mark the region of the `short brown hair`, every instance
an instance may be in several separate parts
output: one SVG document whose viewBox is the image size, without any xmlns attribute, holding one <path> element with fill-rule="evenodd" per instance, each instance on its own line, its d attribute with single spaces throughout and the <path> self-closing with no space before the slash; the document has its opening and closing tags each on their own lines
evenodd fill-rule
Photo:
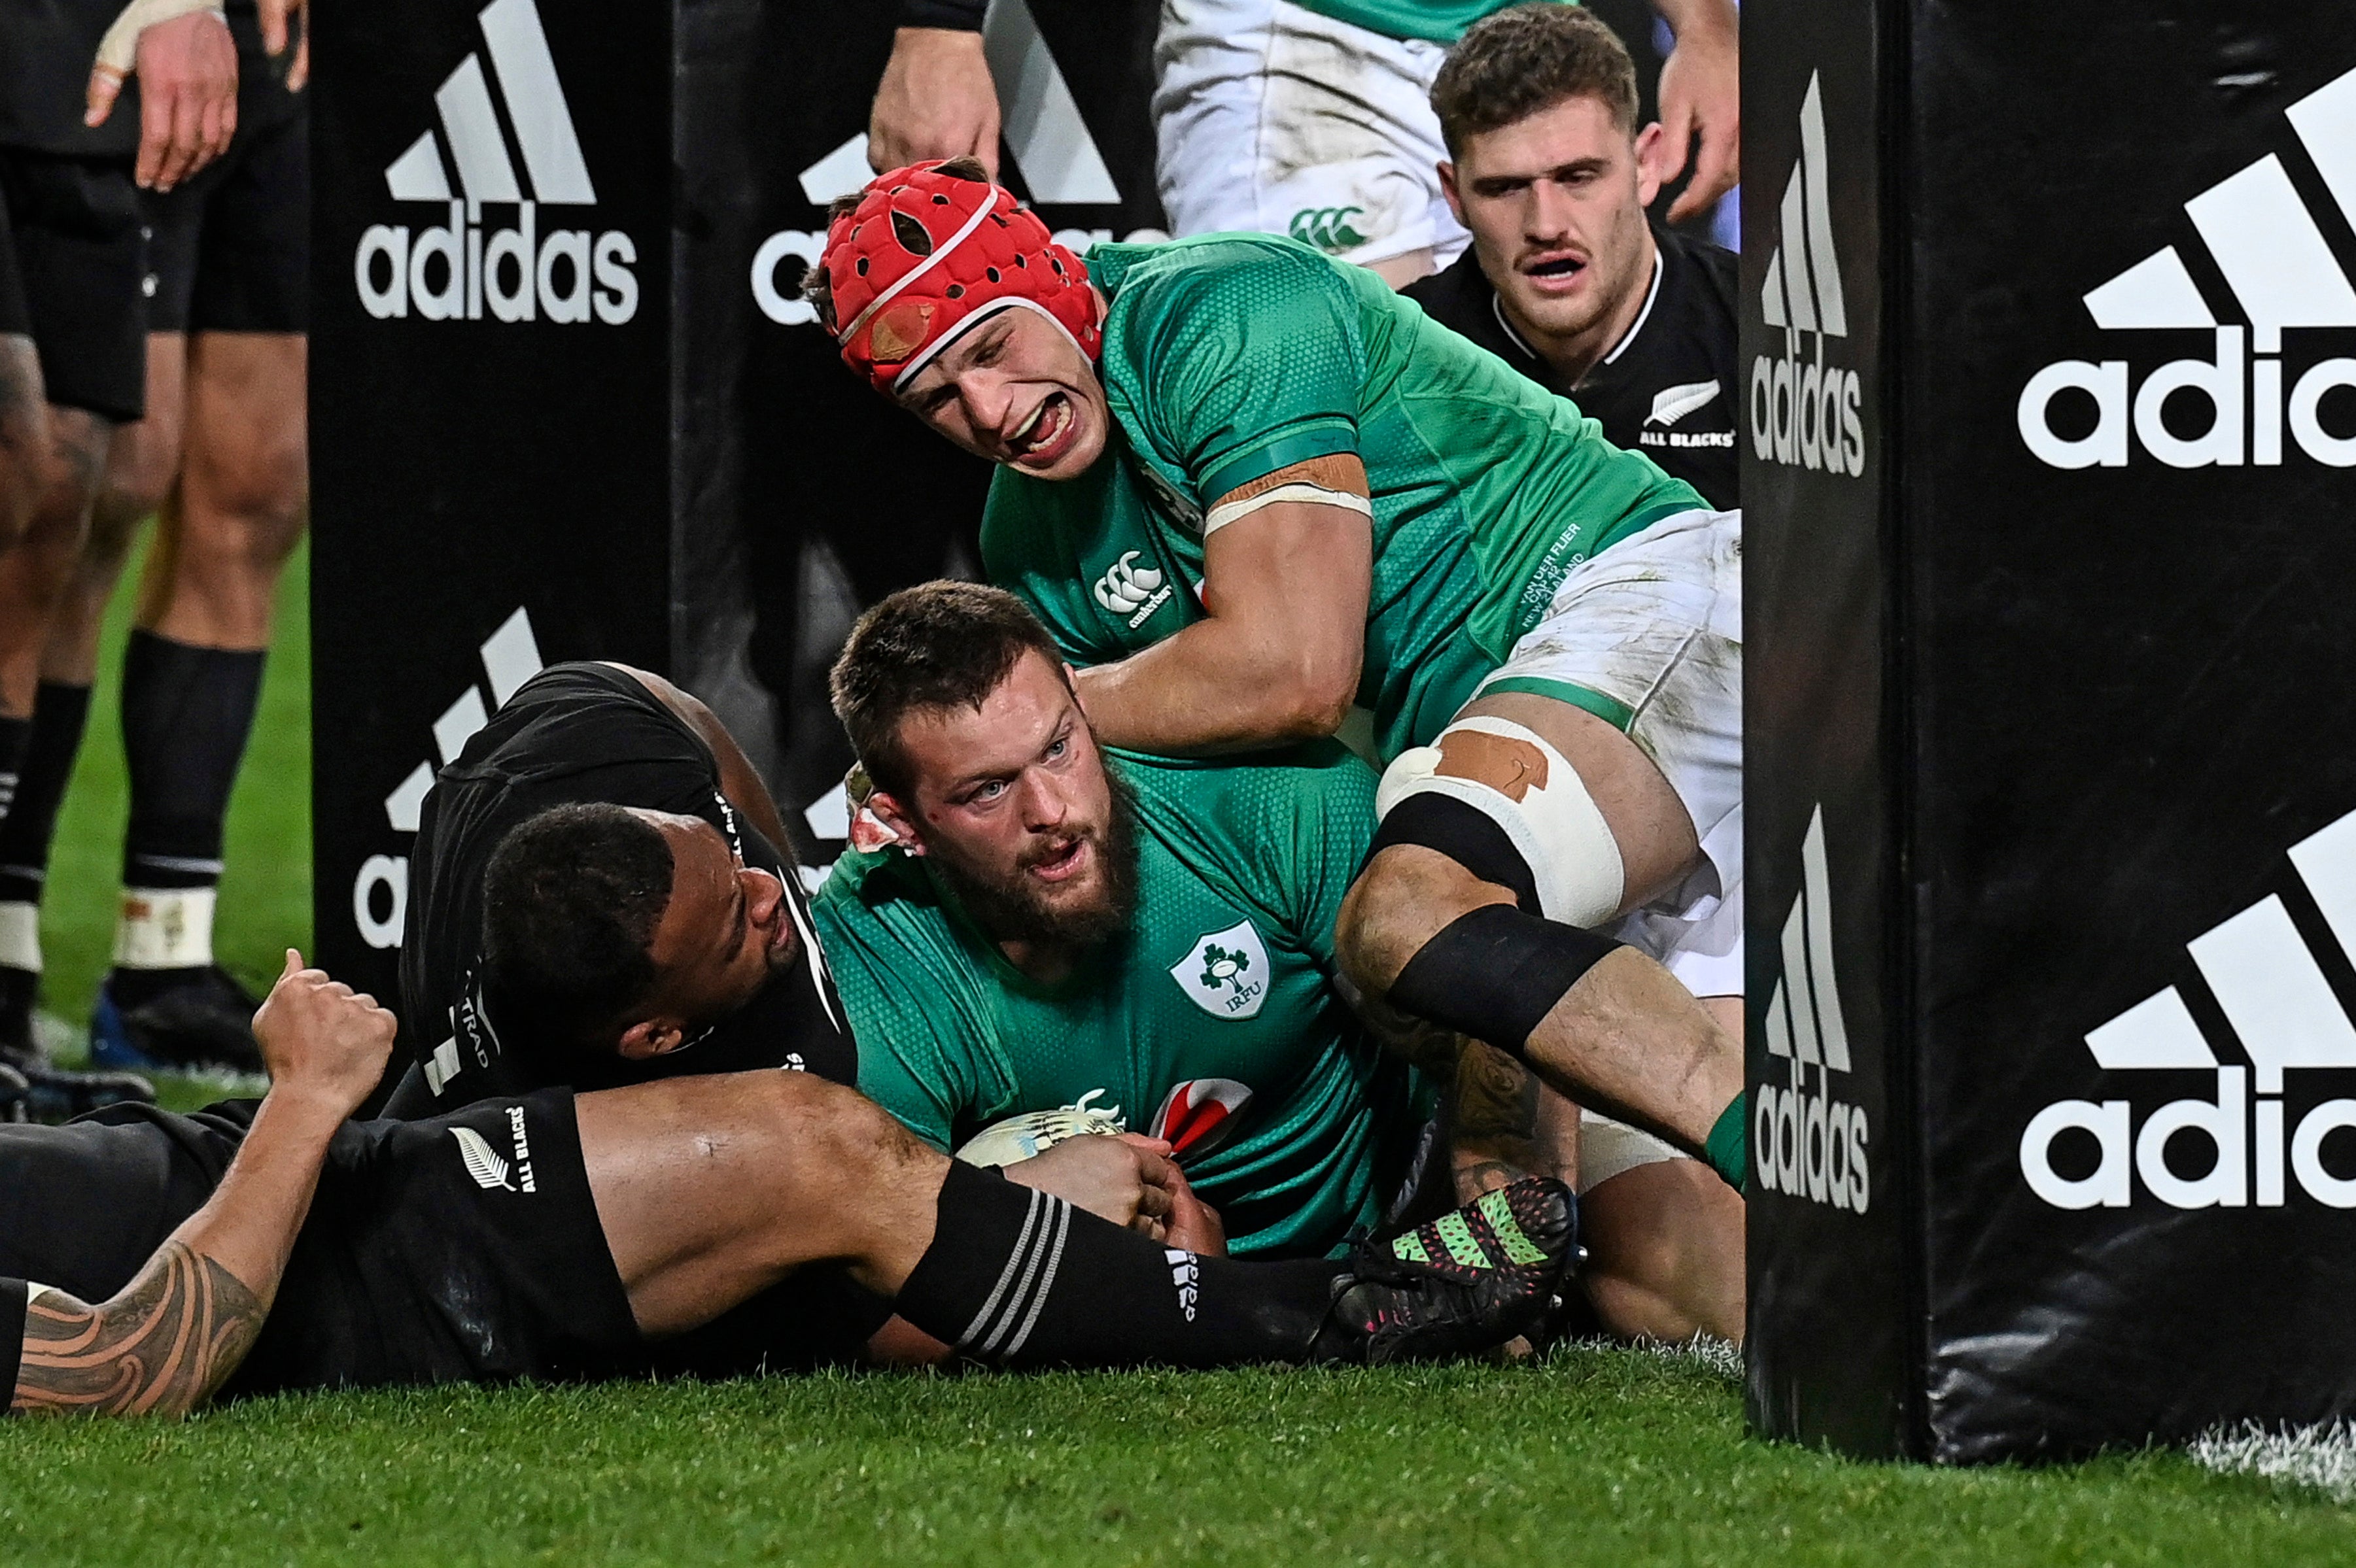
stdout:
<svg viewBox="0 0 2356 1568">
<path fill-rule="evenodd" d="M 1467 137 L 1502 128 L 1573 97 L 1600 99 L 1624 132 L 1634 133 L 1639 104 L 1634 69 L 1625 46 L 1606 22 L 1579 5 L 1542 0 L 1497 11 L 1473 24 L 1448 52 L 1430 94 L 1451 158 L 1458 156 Z"/>
<path fill-rule="evenodd" d="M 1002 589 L 963 581 L 937 581 L 895 592 L 865 613 L 855 624 L 830 675 L 831 703 L 862 766 L 878 787 L 906 799 L 910 784 L 898 734 L 903 721 L 911 712 L 967 707 L 978 709 L 1027 652 L 1036 652 L 1060 669 L 1062 656 L 1044 627 L 1019 599 Z"/>
</svg>

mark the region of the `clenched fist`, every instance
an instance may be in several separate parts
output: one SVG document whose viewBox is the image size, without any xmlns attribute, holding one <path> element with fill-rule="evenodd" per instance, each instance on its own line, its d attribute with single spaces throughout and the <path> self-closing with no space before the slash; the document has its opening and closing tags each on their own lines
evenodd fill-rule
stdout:
<svg viewBox="0 0 2356 1568">
<path fill-rule="evenodd" d="M 352 1115 L 380 1082 L 396 1036 L 395 1017 L 369 996 L 330 978 L 323 970 L 304 967 L 300 953 L 289 948 L 285 967 L 253 1019 L 253 1030 L 273 1079 L 273 1097 L 295 1095 L 334 1109 L 337 1120 Z"/>
</svg>

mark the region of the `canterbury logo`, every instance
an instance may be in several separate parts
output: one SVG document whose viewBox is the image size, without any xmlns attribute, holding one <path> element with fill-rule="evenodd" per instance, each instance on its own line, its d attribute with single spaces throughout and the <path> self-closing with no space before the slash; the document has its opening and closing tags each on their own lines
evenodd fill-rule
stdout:
<svg viewBox="0 0 2356 1568">
<path fill-rule="evenodd" d="M 1826 364 L 1826 340 L 1847 338 L 1846 296 L 1833 240 L 1826 128 L 1819 73 L 1812 73 L 1800 112 L 1800 155 L 1789 176 L 1780 208 L 1780 238 L 1766 268 L 1759 309 L 1767 326 L 1784 329 L 1785 344 L 1781 357 L 1754 357 L 1749 391 L 1750 425 L 1755 454 L 1762 460 L 1837 475 L 1862 476 L 1866 456 L 1861 384 L 1857 372 Z M 1813 356 L 1802 357 L 1801 335 L 1813 335 Z"/>
<path fill-rule="evenodd" d="M 2211 1097 L 2180 1099 L 2158 1106 L 2136 1130 L 2130 1099 L 2064 1100 L 2040 1109 L 2023 1131 L 2019 1153 L 2023 1177 L 2036 1196 L 2061 1209 L 2130 1205 L 2136 1177 L 2150 1195 L 2176 1209 L 2284 1205 L 2286 1172 L 2308 1195 L 2332 1208 L 2356 1208 L 2356 1179 L 2334 1175 L 2321 1160 L 2322 1142 L 2335 1131 L 2356 1126 L 2356 1100 L 2328 1097 L 2294 1120 L 2286 1109 L 2286 1074 L 2293 1070 L 2356 1070 L 2356 1030 L 2280 895 L 2269 896 L 2186 944 L 2193 965 L 2250 1063 L 2223 1063 L 2176 986 L 2168 987 L 2084 1035 L 2094 1062 L 2104 1072 L 2178 1072 L 2211 1074 Z M 2292 846 L 2287 856 L 2327 928 L 2346 953 L 2356 956 L 2356 812 Z M 2170 1161 L 2170 1141 L 2189 1135 L 2211 1147 L 2204 1175 L 2183 1177 Z M 2056 1169 L 2055 1144 L 2072 1133 L 2092 1137 L 2093 1168 Z"/>
<path fill-rule="evenodd" d="M 1365 216 L 1363 208 L 1354 206 L 1304 209 L 1295 214 L 1289 224 L 1290 237 L 1332 254 L 1339 254 L 1366 244 L 1368 240 L 1350 224 L 1351 218 Z"/>
<path fill-rule="evenodd" d="M 487 1190 L 518 1190 L 509 1179 L 511 1166 L 508 1160 L 496 1152 L 480 1134 L 468 1126 L 455 1126 L 448 1129 L 458 1146 L 466 1168 L 478 1186 Z"/>
<path fill-rule="evenodd" d="M 1131 550 L 1124 553 L 1093 586 L 1094 596 L 1101 606 L 1117 616 L 1124 617 L 1133 630 L 1172 596 L 1173 591 L 1165 584 L 1164 573 L 1157 568 L 1135 566 L 1141 551 Z"/>
<path fill-rule="evenodd" d="M 481 320 L 487 306 L 493 320 L 625 323 L 637 313 L 636 244 L 627 233 L 541 227 L 541 208 L 591 206 L 597 197 L 534 0 L 494 0 L 477 17 L 523 169 L 520 178 L 480 55 L 469 53 L 434 94 L 440 129 L 423 131 L 385 170 L 387 190 L 394 201 L 447 206 L 447 224 L 420 227 L 377 225 L 366 229 L 353 263 L 362 304 L 379 319 Z M 477 226 L 483 204 L 513 204 L 514 227 L 486 229 Z"/>
<path fill-rule="evenodd" d="M 1765 1083 L 1753 1088 L 1753 1163 L 1762 1188 L 1843 1211 L 1867 1211 L 1870 1195 L 1868 1116 L 1863 1107 L 1836 1097 L 1832 1075 L 1850 1072 L 1851 1058 L 1835 967 L 1829 881 L 1823 813 L 1820 805 L 1812 815 L 1802 848 L 1803 885 L 1783 926 L 1780 945 L 1783 972 L 1773 989 L 1766 1015 L 1769 1052 L 1786 1063 L 1787 1085 Z M 1809 1069 L 1814 1069 L 1815 1088 L 1808 1089 Z"/>
<path fill-rule="evenodd" d="M 1645 423 L 1665 427 L 1674 425 L 1686 415 L 1704 407 L 1718 398 L 1721 389 L 1720 382 L 1714 379 L 1707 381 L 1667 387 L 1656 393 Z"/>
<path fill-rule="evenodd" d="M 2165 246 L 2082 296 L 2089 316 L 2100 331 L 2205 330 L 2214 334 L 2211 357 L 2177 359 L 2154 368 L 2130 397 L 2129 360 L 2061 360 L 2037 370 L 2021 390 L 2016 411 L 2018 430 L 2031 453 L 2055 468 L 2124 467 L 2135 444 L 2170 467 L 2278 465 L 2286 459 L 2286 429 L 2295 450 L 2328 466 L 2356 466 L 2356 431 L 2332 432 L 2321 421 L 2321 401 L 2334 389 L 2356 386 L 2356 360 L 2324 350 L 2300 371 L 2283 362 L 2285 329 L 2356 328 L 2356 293 L 2279 154 L 2269 154 L 2185 202 L 2182 208 L 2247 325 L 2222 322 L 2175 245 Z M 2350 222 L 2356 222 L 2356 69 L 2288 107 L 2285 115 L 2314 174 Z M 2172 393 L 2190 390 L 2210 403 L 2209 428 L 2195 436 L 2171 431 L 2161 414 Z M 2051 404 L 2064 392 L 2093 399 L 2096 419 L 2085 434 L 2056 432 Z"/>
</svg>

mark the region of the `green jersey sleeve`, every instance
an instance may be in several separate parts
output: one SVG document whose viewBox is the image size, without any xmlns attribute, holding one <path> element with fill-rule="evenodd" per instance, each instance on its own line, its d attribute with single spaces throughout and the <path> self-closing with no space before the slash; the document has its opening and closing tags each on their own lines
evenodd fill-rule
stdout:
<svg viewBox="0 0 2356 1568">
<path fill-rule="evenodd" d="M 1243 485 L 1309 458 L 1358 451 L 1359 398 L 1366 369 L 1360 314 L 1351 287 L 1322 256 L 1288 240 L 1239 236 L 1175 252 L 1150 253 L 1120 272 L 1108 320 L 1103 368 L 1108 399 L 1124 423 L 1146 437 L 1139 460 L 1199 512 Z"/>
<path fill-rule="evenodd" d="M 946 1152 L 988 1120 L 1012 1093 L 1012 1082 L 995 1047 L 988 999 L 931 949 L 938 945 L 941 929 L 894 898 L 890 884 L 908 878 L 884 856 L 850 850 L 841 857 L 811 906 L 819 938 L 859 1044 L 859 1089 L 925 1140 Z"/>
</svg>

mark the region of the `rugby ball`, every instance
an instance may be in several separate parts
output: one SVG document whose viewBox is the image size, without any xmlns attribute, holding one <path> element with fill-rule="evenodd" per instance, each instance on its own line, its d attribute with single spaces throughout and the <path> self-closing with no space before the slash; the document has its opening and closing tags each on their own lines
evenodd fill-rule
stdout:
<svg viewBox="0 0 2356 1568">
<path fill-rule="evenodd" d="M 1077 1136 L 1117 1135 L 1126 1130 L 1119 1107 L 1093 1107 L 1087 1103 L 1095 1097 L 1094 1091 L 1078 1104 L 1011 1116 L 986 1128 L 956 1150 L 956 1158 L 971 1165 L 986 1168 L 1002 1167 L 1031 1158 L 1057 1144 Z"/>
</svg>

